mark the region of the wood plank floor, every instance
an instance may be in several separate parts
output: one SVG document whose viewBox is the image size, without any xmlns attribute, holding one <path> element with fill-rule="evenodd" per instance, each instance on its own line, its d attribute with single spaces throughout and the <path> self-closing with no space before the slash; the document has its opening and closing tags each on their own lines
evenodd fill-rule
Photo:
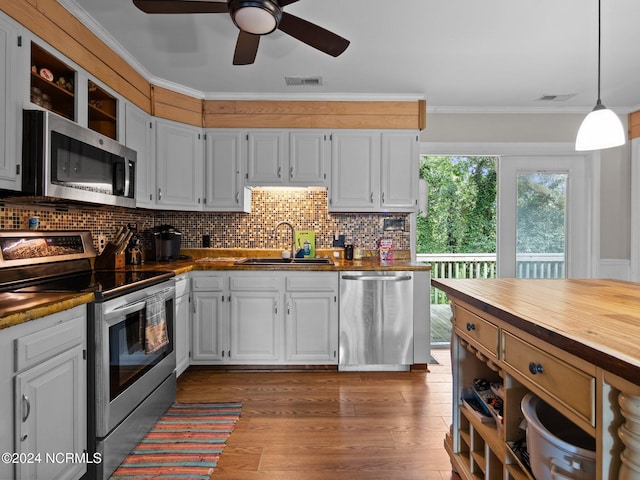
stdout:
<svg viewBox="0 0 640 480">
<path fill-rule="evenodd" d="M 241 418 L 229 439 L 212 480 L 444 480 L 459 479 L 451 470 L 451 465 L 442 444 L 451 420 L 451 377 L 449 349 L 432 351 L 439 365 L 429 365 L 429 371 L 397 372 L 384 373 L 380 372 L 220 372 L 199 368 L 188 369 L 178 380 L 178 400 L 185 402 L 243 402 Z"/>
</svg>

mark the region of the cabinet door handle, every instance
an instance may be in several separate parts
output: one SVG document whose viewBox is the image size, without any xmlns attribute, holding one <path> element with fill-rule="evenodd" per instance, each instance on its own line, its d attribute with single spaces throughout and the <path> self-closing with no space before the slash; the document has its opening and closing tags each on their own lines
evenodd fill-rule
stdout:
<svg viewBox="0 0 640 480">
<path fill-rule="evenodd" d="M 370 197 L 370 203 L 373 203 L 374 199 L 374 194 L 375 193 L 371 192 Z"/>
<path fill-rule="evenodd" d="M 530 372 L 532 375 L 541 374 L 544 372 L 544 368 L 541 364 L 537 364 L 533 362 L 530 362 L 528 367 Z"/>
<path fill-rule="evenodd" d="M 382 192 L 382 198 L 381 196 L 382 200 L 383 205 L 385 202 L 385 194 L 386 193 Z"/>
<path fill-rule="evenodd" d="M 292 165 L 290 168 L 290 178 L 293 179 L 294 177 L 294 170 Z"/>
<path fill-rule="evenodd" d="M 469 323 L 467 323 L 466 326 L 466 330 L 468 331 L 472 331 L 476 329 L 476 328 L 475 324 Z"/>
<path fill-rule="evenodd" d="M 239 192 L 236 192 L 235 197 L 235 201 L 238 205 L 239 203 Z"/>
<path fill-rule="evenodd" d="M 291 307 L 289 302 L 287 302 L 287 315 L 291 315 L 290 314 Z"/>
<path fill-rule="evenodd" d="M 23 414 L 22 421 L 25 422 L 28 418 L 30 414 L 31 407 L 29 397 L 25 394 L 22 395 L 23 409 Z"/>
<path fill-rule="evenodd" d="M 161 200 L 162 198 L 162 193 L 161 188 L 158 188 L 158 200 Z"/>
<path fill-rule="evenodd" d="M 278 305 L 276 301 L 274 304 L 274 312 L 277 316 L 278 310 Z"/>
<path fill-rule="evenodd" d="M 282 169 L 281 166 L 278 166 L 277 173 L 277 177 L 280 178 L 281 178 L 282 175 L 281 174 Z"/>
</svg>

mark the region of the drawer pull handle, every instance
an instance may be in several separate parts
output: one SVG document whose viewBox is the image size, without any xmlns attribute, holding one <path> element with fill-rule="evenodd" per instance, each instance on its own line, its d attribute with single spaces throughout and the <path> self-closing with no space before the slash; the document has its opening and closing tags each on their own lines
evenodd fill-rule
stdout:
<svg viewBox="0 0 640 480">
<path fill-rule="evenodd" d="M 469 323 L 467 323 L 466 326 L 467 331 L 471 331 L 476 329 L 476 328 L 475 324 Z"/>
<path fill-rule="evenodd" d="M 537 364 L 533 362 L 529 362 L 529 370 L 531 374 L 535 375 L 539 373 L 541 373 L 540 374 L 544 372 L 543 366 L 541 364 Z"/>
</svg>

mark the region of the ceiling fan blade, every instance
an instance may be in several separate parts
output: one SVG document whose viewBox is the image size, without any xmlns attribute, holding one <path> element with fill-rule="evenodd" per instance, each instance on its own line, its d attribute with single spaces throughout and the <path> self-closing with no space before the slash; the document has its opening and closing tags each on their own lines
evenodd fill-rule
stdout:
<svg viewBox="0 0 640 480">
<path fill-rule="evenodd" d="M 234 54 L 233 65 L 246 65 L 254 63 L 258 49 L 260 39 L 260 35 L 255 35 L 241 30 L 238 37 Z"/>
<path fill-rule="evenodd" d="M 278 3 L 280 7 L 283 7 L 297 2 L 300 0 L 278 0 L 277 4 Z"/>
<path fill-rule="evenodd" d="M 348 40 L 319 26 L 293 15 L 283 12 L 278 28 L 284 32 L 308 45 L 334 57 L 338 56 L 346 50 L 350 43 Z"/>
<path fill-rule="evenodd" d="M 188 13 L 192 14 L 197 13 L 228 13 L 228 7 L 227 2 L 187 0 L 133 0 L 134 5 L 143 12 L 153 14 L 177 14 Z"/>
</svg>

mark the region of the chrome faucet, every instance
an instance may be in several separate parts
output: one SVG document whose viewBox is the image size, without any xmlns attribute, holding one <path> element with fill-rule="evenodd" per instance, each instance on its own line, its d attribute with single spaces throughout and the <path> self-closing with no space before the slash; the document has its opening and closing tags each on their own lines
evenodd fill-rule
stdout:
<svg viewBox="0 0 640 480">
<path fill-rule="evenodd" d="M 290 222 L 286 221 L 279 221 L 274 228 L 273 232 L 274 238 L 276 237 L 278 228 L 282 225 L 285 225 L 289 227 L 291 231 L 291 259 L 295 258 L 295 237 L 294 228 L 292 224 Z"/>
</svg>

